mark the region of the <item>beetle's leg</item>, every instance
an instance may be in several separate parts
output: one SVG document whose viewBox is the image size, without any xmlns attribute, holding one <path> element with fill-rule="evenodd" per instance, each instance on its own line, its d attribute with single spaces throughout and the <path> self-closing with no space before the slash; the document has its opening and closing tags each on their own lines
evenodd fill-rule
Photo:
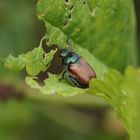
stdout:
<svg viewBox="0 0 140 140">
<path fill-rule="evenodd" d="M 82 87 L 77 81 L 75 77 L 71 75 L 68 76 L 68 77 L 71 82 L 71 84 L 77 87 L 82 88 Z"/>
<path fill-rule="evenodd" d="M 66 72 L 66 68 L 62 73 L 62 77 L 58 80 L 60 81 L 63 80 Z"/>
<path fill-rule="evenodd" d="M 60 79 L 64 79 L 64 78 L 66 71 L 65 69 L 64 72 L 62 74 L 62 78 Z"/>
</svg>

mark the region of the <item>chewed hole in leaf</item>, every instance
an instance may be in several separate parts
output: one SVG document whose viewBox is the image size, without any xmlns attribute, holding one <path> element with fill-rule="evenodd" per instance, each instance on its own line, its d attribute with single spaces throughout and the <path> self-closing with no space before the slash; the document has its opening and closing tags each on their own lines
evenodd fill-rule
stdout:
<svg viewBox="0 0 140 140">
<path fill-rule="evenodd" d="M 73 5 L 72 5 L 69 10 L 72 11 L 73 7 Z"/>
<path fill-rule="evenodd" d="M 38 74 L 38 76 L 32 79 L 38 83 L 38 85 L 42 86 L 46 85 L 45 84 L 44 80 L 48 78 L 49 77 L 47 72 L 43 72 L 45 73 L 41 72 L 45 75 L 42 75 Z M 42 77 L 45 77 L 43 80 Z"/>
<path fill-rule="evenodd" d="M 68 21 L 64 21 L 64 25 L 62 26 L 66 27 L 68 23 Z"/>
<path fill-rule="evenodd" d="M 43 72 L 41 72 L 37 75 L 38 79 L 37 81 L 40 85 L 44 85 L 44 80 L 48 78 L 48 73 L 54 74 L 58 74 L 62 73 L 62 72 L 64 69 L 64 67 L 61 63 L 59 57 L 59 49 L 55 54 L 47 70 Z M 46 47 L 45 46 L 44 51 L 48 51 L 47 52 L 49 51 L 48 48 L 54 49 L 59 47 L 55 46 L 57 45 L 53 45 L 50 47 Z"/>
<path fill-rule="evenodd" d="M 71 0 L 65 0 L 66 4 L 67 3 L 69 4 L 65 6 L 68 7 L 65 9 L 67 9 L 66 13 L 67 11 L 67 16 L 64 22 L 64 25 L 62 26 L 66 27 L 68 24 L 69 20 L 71 20 L 72 18 L 71 10 L 72 11 L 74 6 L 73 5 L 69 5 L 70 1 Z"/>
<path fill-rule="evenodd" d="M 49 37 L 48 40 L 47 38 L 48 42 L 44 42 L 42 45 L 42 47 L 45 52 L 45 53 L 49 53 L 51 50 L 55 50 L 59 48 L 58 47 L 57 45 L 51 45 L 49 46 L 48 44 L 50 40 L 49 41 Z"/>
<path fill-rule="evenodd" d="M 70 13 L 68 16 L 69 21 L 71 18 L 72 20 L 72 15 Z"/>
<path fill-rule="evenodd" d="M 27 76 L 25 80 L 27 84 L 33 88 L 40 90 L 42 94 L 48 95 L 57 94 L 63 96 L 72 96 L 80 94 L 86 93 L 86 90 L 81 89 L 74 87 L 70 86 L 70 85 L 63 81 L 60 82 L 58 79 L 59 79 L 59 76 L 55 75 L 49 74 L 49 78 L 44 80 L 45 84 L 44 86 L 40 86 L 33 78 L 34 77 L 31 77 Z M 56 87 L 58 88 L 53 88 Z"/>
<path fill-rule="evenodd" d="M 47 38 L 46 41 L 46 45 L 50 40 L 50 38 Z"/>
<path fill-rule="evenodd" d="M 64 69 L 64 67 L 61 62 L 59 56 L 60 51 L 58 50 L 56 54 L 55 54 L 53 58 L 50 66 L 47 71 L 52 74 L 60 74 Z"/>
<path fill-rule="evenodd" d="M 85 5 L 86 4 L 85 0 L 83 4 Z"/>
<path fill-rule="evenodd" d="M 43 52 L 43 59 L 45 59 L 45 54 Z"/>
<path fill-rule="evenodd" d="M 66 3 L 69 3 L 69 0 L 65 0 Z"/>
</svg>

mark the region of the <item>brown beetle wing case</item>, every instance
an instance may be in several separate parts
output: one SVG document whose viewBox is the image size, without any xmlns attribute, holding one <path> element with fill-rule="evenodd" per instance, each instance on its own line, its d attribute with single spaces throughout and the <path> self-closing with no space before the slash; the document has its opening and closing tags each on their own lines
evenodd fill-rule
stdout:
<svg viewBox="0 0 140 140">
<path fill-rule="evenodd" d="M 69 70 L 70 74 L 72 74 L 80 85 L 83 87 L 88 87 L 89 83 L 89 82 L 92 78 L 96 78 L 96 74 L 89 64 L 84 60 L 86 59 L 80 58 L 78 62 L 70 65 Z"/>
</svg>

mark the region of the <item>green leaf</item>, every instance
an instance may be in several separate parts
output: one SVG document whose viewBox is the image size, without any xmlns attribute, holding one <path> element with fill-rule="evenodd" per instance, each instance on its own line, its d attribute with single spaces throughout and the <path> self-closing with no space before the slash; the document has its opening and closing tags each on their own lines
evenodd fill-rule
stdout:
<svg viewBox="0 0 140 140">
<path fill-rule="evenodd" d="M 131 67 L 128 67 L 124 75 L 115 70 L 110 70 L 104 74 L 104 77 L 98 79 L 94 79 L 90 82 L 90 86 L 89 89 L 82 89 L 75 87 L 70 86 L 66 81 L 59 81 L 60 76 L 52 75 L 50 74 L 48 79 L 44 80 L 44 85 L 39 85 L 36 80 L 38 79 L 35 77 L 26 77 L 26 83 L 33 88 L 40 90 L 41 93 L 45 95 L 55 94 L 66 97 L 67 96 L 73 96 L 81 94 L 88 93 L 92 95 L 96 95 L 104 99 L 109 104 L 113 107 L 117 114 L 120 119 L 124 125 L 131 139 L 138 140 L 138 138 L 137 138 L 139 134 L 137 131 L 139 130 L 139 116 L 140 114 L 139 109 L 140 103 L 139 105 L 140 94 L 139 96 L 140 90 L 140 69 L 137 70 Z"/>
<path fill-rule="evenodd" d="M 37 77 L 26 77 L 25 81 L 30 87 L 38 89 L 42 92 L 40 93 L 46 94 L 44 95 L 54 94 L 56 93 L 57 95 L 66 96 L 72 96 L 77 95 L 82 93 L 86 93 L 86 92 L 85 88 L 84 90 L 79 88 L 73 87 L 66 82 L 66 80 L 60 81 L 59 79 L 62 77 L 59 75 L 52 75 L 50 74 L 49 78 L 45 80 L 44 81 L 44 86 L 42 86 L 36 81 L 38 80 Z M 96 72 L 98 79 L 102 79 L 103 75 L 108 72 L 108 68 L 96 58 L 92 55 L 90 53 L 88 50 L 78 47 L 77 46 L 79 45 L 75 44 L 76 48 L 75 49 L 78 54 L 82 56 L 85 56 L 86 61 L 90 62 L 89 63 Z"/>
<path fill-rule="evenodd" d="M 130 135 L 131 139 L 135 138 L 137 140 L 138 135 L 137 135 L 139 128 L 137 120 L 138 120 L 139 94 L 140 90 L 139 87 L 140 83 L 139 76 L 139 70 L 136 70 L 130 67 L 126 70 L 125 75 L 124 75 L 117 71 L 123 71 L 125 67 L 129 64 L 134 64 L 136 59 L 135 56 L 135 43 L 134 38 L 135 28 L 135 20 L 133 11 L 132 0 L 127 1 L 127 5 L 125 0 L 81 0 L 68 0 L 68 2 L 64 0 L 39 0 L 37 7 L 37 14 L 40 19 L 44 21 L 47 31 L 45 37 L 49 46 L 54 45 L 58 45 L 58 48 L 66 48 L 68 43 L 67 42 L 68 38 L 70 39 L 73 49 L 76 53 L 85 58 L 87 61 L 93 68 L 97 74 L 97 79 L 93 79 L 90 83 L 90 87 L 86 90 L 70 86 L 65 80 L 59 81 L 60 76 L 54 75 L 49 75 L 48 79 L 44 80 L 44 85 L 39 85 L 35 76 L 40 72 L 46 70 L 55 52 L 55 50 L 47 55 L 41 47 L 35 49 L 25 54 L 22 54 L 17 57 L 9 56 L 5 61 L 5 66 L 11 69 L 16 70 L 22 70 L 25 66 L 27 71 L 30 76 L 25 77 L 26 83 L 33 88 L 40 90 L 42 94 L 48 95 L 51 94 L 55 94 L 63 96 L 73 96 L 79 94 L 88 93 L 99 96 L 106 100 L 116 111 L 119 117 L 123 122 L 125 127 Z M 116 68 L 117 70 L 112 70 L 109 68 Z"/>
<path fill-rule="evenodd" d="M 15 57 L 11 55 L 9 55 L 6 59 L 4 63 L 5 67 L 12 70 L 17 71 L 22 70 L 25 66 L 24 59 L 22 55 L 20 55 L 17 57 Z"/>
<path fill-rule="evenodd" d="M 137 80 L 137 75 L 134 80 L 129 77 L 133 76 L 132 72 L 132 68 L 127 68 L 125 75 L 122 74 L 115 70 L 109 70 L 105 68 L 103 63 L 107 64 L 111 68 L 115 68 L 119 70 L 119 71 L 123 71 L 126 66 L 130 64 L 135 64 L 136 60 L 135 35 L 135 19 L 133 5 L 132 1 L 130 0 L 126 2 L 125 0 L 88 0 L 87 1 L 81 0 L 68 0 L 70 1 L 58 0 L 55 1 L 51 0 L 39 0 L 37 7 L 37 13 L 39 18 L 44 21 L 47 31 L 46 37 L 49 41 L 48 40 L 48 45 L 57 44 L 59 48 L 63 48 L 67 46 L 66 41 L 68 37 L 71 38 L 74 47 L 73 50 L 79 54 L 87 59 L 90 55 L 83 52 L 79 53 L 79 48 L 85 48 L 89 50 L 93 55 L 93 59 L 88 59 L 92 66 L 96 69 L 97 75 L 97 79 L 93 79 L 90 84 L 90 87 L 87 92 L 91 94 L 100 96 L 106 100 L 116 111 L 119 117 L 123 121 L 124 125 L 131 137 L 134 137 L 135 130 L 134 132 L 133 128 L 135 127 L 134 120 L 133 116 L 137 116 L 136 111 L 135 102 L 139 102 L 135 98 L 136 94 L 140 91 L 139 86 L 133 87 L 132 85 L 140 84 Z M 134 70 L 136 74 L 138 70 Z M 101 71 L 103 67 L 103 72 Z M 99 60 L 101 60 L 102 64 Z M 130 81 L 132 82 L 130 85 Z"/>
<path fill-rule="evenodd" d="M 136 64 L 135 41 L 135 19 L 133 5 L 132 0 L 125 1 L 125 0 L 84 0 L 69 0 L 68 2 L 64 0 L 39 0 L 37 7 L 37 14 L 40 19 L 44 21 L 47 31 L 47 38 L 49 38 L 49 44 L 57 44 L 61 48 L 66 46 L 66 40 L 69 36 L 74 42 L 78 44 L 82 47 L 88 49 L 93 54 L 100 60 L 109 66 L 117 69 L 123 71 L 126 66 L 130 64 Z"/>
<path fill-rule="evenodd" d="M 43 49 L 44 48 L 38 47 L 40 48 L 36 48 L 29 52 L 25 54 L 22 54 L 17 57 L 15 57 L 11 55 L 4 60 L 4 63 L 5 67 L 6 67 L 11 70 L 17 71 L 21 70 L 25 67 L 26 67 L 27 73 L 32 76 L 36 76 L 38 74 L 42 71 L 45 71 L 48 67 L 52 59 L 54 54 L 55 54 L 56 50 L 54 51 L 49 52 L 51 53 L 46 54 Z"/>
<path fill-rule="evenodd" d="M 126 71 L 124 76 L 114 70 L 109 71 L 104 77 L 103 80 L 97 80 L 99 79 L 93 80 L 91 81 L 89 91 L 88 91 L 90 94 L 97 95 L 103 98 L 114 108 L 117 113 L 118 116 L 122 121 L 129 134 L 131 139 L 138 140 L 137 135 L 138 137 L 138 131 L 137 133 L 139 126 L 138 124 L 140 112 L 139 111 L 139 100 L 140 94 L 139 96 L 140 90 L 140 69 L 137 70 L 131 67 L 128 67 Z"/>
<path fill-rule="evenodd" d="M 139 132 L 140 128 L 140 123 L 139 119 L 140 113 L 139 106 L 140 108 L 140 68 L 138 69 L 137 70 L 131 67 L 129 67 L 126 71 L 126 76 L 125 80 L 123 84 L 123 89 L 127 95 L 125 96 L 128 96 L 127 105 L 128 103 L 128 108 L 127 108 L 129 112 L 130 117 L 129 122 L 130 120 L 130 132 L 131 136 L 130 134 L 132 140 L 134 139 L 135 140 L 139 140 L 140 134 Z"/>
<path fill-rule="evenodd" d="M 26 69 L 29 75 L 34 76 L 41 72 L 41 71 L 45 71 L 48 67 L 53 57 L 53 56 L 56 51 L 51 51 L 50 53 L 46 54 L 43 49 L 44 48 L 35 48 L 33 51 L 29 52 L 25 55 L 26 60 L 25 61 L 26 65 Z"/>
<path fill-rule="evenodd" d="M 53 75 L 50 74 L 48 79 L 44 80 L 44 86 L 41 86 L 36 82 L 37 78 L 33 77 L 26 77 L 25 81 L 26 81 L 27 84 L 33 88 L 40 90 L 41 92 L 42 93 L 46 95 L 56 94 L 62 96 L 72 96 L 84 93 L 86 93 L 86 90 L 77 88 L 78 87 L 73 87 L 69 85 L 65 81 L 61 81 L 57 80 L 59 79 L 59 76 Z"/>
</svg>

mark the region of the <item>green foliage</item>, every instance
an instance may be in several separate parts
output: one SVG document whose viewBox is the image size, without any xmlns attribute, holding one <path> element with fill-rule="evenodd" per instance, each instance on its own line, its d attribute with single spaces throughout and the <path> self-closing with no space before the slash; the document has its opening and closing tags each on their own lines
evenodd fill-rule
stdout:
<svg viewBox="0 0 140 140">
<path fill-rule="evenodd" d="M 37 82 L 36 79 L 35 79 L 31 77 L 26 77 L 26 83 L 29 83 L 27 84 L 33 88 L 38 89 L 42 92 L 40 93 L 42 93 L 46 95 L 53 94 L 55 94 L 63 96 L 72 96 L 77 95 L 82 93 L 86 93 L 86 90 L 81 89 L 74 87 L 70 86 L 65 82 L 61 82 L 57 79 L 59 79 L 59 77 L 54 75 L 49 75 L 49 78 L 44 81 L 45 86 L 44 84 L 44 86 L 40 86 Z M 53 87 L 57 87 L 56 89 Z"/>
<path fill-rule="evenodd" d="M 48 67 L 53 57 L 53 56 L 56 51 L 52 51 L 48 54 L 45 53 L 42 47 L 38 47 L 40 48 L 36 48 L 29 52 L 25 54 L 22 54 L 17 57 L 14 57 L 11 55 L 4 60 L 4 63 L 5 67 L 9 68 L 9 69 L 17 71 L 21 70 L 26 66 L 27 73 L 32 76 L 35 76 L 41 72 L 41 71 L 45 71 Z"/>
<path fill-rule="evenodd" d="M 39 0 L 37 7 L 37 14 L 40 19 L 44 21 L 46 28 L 46 34 L 44 38 L 47 40 L 48 46 L 54 45 L 54 44 L 58 45 L 58 48 L 65 48 L 67 45 L 67 39 L 70 38 L 72 46 L 74 51 L 85 58 L 93 68 L 97 74 L 97 79 L 93 79 L 90 83 L 90 87 L 86 90 L 70 86 L 66 81 L 59 81 L 60 75 L 52 75 L 50 74 L 48 79 L 44 80 L 44 85 L 42 86 L 37 83 L 37 79 L 36 75 L 43 71 L 47 70 L 52 58 L 56 51 L 53 51 L 47 54 L 44 51 L 40 43 L 40 46 L 25 54 L 22 54 L 17 57 L 14 57 L 11 55 L 4 60 L 4 65 L 8 68 L 12 70 L 22 70 L 25 66 L 28 74 L 25 80 L 28 85 L 33 88 L 40 90 L 43 94 L 47 95 L 51 94 L 55 94 L 63 96 L 72 96 L 80 94 L 87 93 L 99 96 L 106 100 L 115 110 L 118 116 L 122 121 L 129 134 L 131 139 L 137 140 L 138 135 L 138 123 L 134 120 L 138 120 L 138 116 L 139 96 L 140 88 L 139 90 L 140 80 L 140 70 L 135 69 L 131 67 L 127 68 L 124 75 L 118 71 L 124 71 L 124 68 L 130 64 L 134 64 L 136 60 L 135 47 L 135 19 L 134 17 L 132 1 L 128 0 L 127 5 L 125 0 L 86 0 L 88 1 L 80 0 L 54 0 Z M 116 70 L 112 70 L 113 67 Z"/>
<path fill-rule="evenodd" d="M 139 104 L 139 100 L 140 94 L 139 96 L 140 88 L 140 69 L 137 70 L 131 67 L 128 67 L 125 72 L 125 74 L 124 76 L 119 73 L 116 71 L 110 71 L 106 74 L 104 76 L 103 80 L 92 80 L 91 84 L 90 82 L 90 87 L 89 91 L 91 94 L 95 94 L 102 97 L 103 98 L 114 108 L 118 115 L 118 116 L 122 121 L 123 122 L 125 127 L 128 131 L 130 135 L 131 139 L 133 139 L 137 140 L 139 138 L 132 138 L 137 136 L 136 131 L 138 128 L 136 130 L 136 126 L 139 127 L 136 123 L 135 125 L 135 120 L 139 121 L 138 117 L 140 113 L 139 114 L 138 108 Z"/>
<path fill-rule="evenodd" d="M 76 1 L 78 0 L 69 0 L 66 3 L 65 0 L 39 0 L 37 7 L 37 13 L 38 17 L 44 21 L 47 29 L 47 33 L 50 43 L 55 43 L 61 47 L 67 46 L 63 43 L 66 39 L 65 35 L 69 36 L 74 42 L 78 44 L 82 47 L 87 49 L 99 59 L 110 67 L 123 71 L 125 67 L 129 64 L 134 64 L 136 60 L 135 49 L 135 21 L 133 8 L 133 4 L 131 0 L 127 1 L 123 0 L 82 0 Z"/>
<path fill-rule="evenodd" d="M 39 89 L 43 94 L 57 94 L 63 96 L 70 96 L 77 95 L 82 93 L 86 93 L 86 90 L 81 89 L 74 87 L 71 86 L 63 80 L 64 81 L 60 81 L 58 80 L 62 77 L 59 75 L 51 75 L 50 73 L 48 80 L 47 78 L 44 82 L 45 84 L 44 86 L 40 86 L 37 82 L 38 77 L 26 77 L 26 81 L 31 87 Z M 108 70 L 109 69 L 96 58 L 92 55 L 86 50 L 81 48 L 76 48 L 78 49 L 75 49 L 78 54 L 82 56 L 85 56 L 86 59 L 94 69 L 96 72 L 98 79 L 101 79 L 105 72 L 106 73 Z M 54 88 L 57 87 L 56 89 Z"/>
</svg>

